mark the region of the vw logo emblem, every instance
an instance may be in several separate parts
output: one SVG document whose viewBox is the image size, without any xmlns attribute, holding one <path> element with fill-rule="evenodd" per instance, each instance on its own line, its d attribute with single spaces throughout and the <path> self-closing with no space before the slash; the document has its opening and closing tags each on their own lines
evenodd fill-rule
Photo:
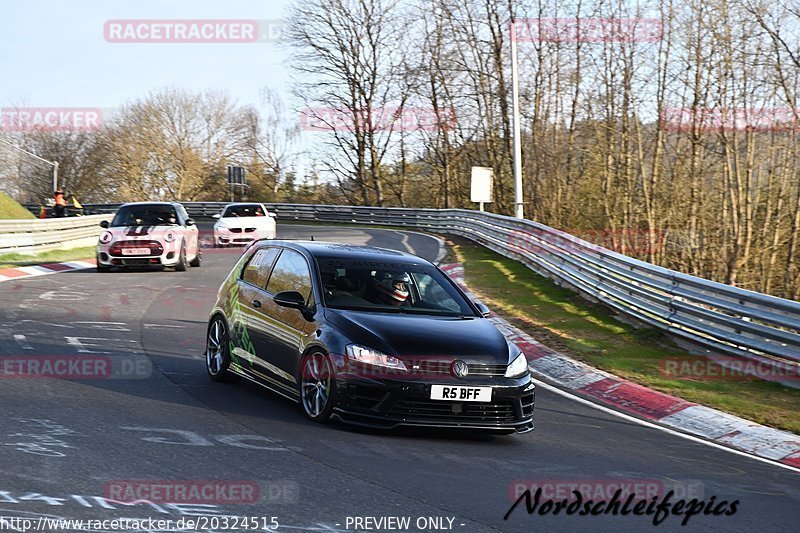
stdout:
<svg viewBox="0 0 800 533">
<path fill-rule="evenodd" d="M 465 362 L 460 360 L 457 360 L 453 363 L 452 368 L 453 374 L 457 377 L 463 378 L 467 376 L 469 372 L 468 366 Z"/>
</svg>

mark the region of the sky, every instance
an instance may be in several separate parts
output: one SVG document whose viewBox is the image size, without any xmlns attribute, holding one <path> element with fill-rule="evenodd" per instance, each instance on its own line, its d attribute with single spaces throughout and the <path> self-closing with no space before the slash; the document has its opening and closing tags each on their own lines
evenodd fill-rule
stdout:
<svg viewBox="0 0 800 533">
<path fill-rule="evenodd" d="M 251 43 L 110 43 L 103 32 L 106 21 L 151 20 L 243 19 L 259 21 L 270 29 L 273 36 L 280 31 L 279 21 L 284 15 L 291 0 L 72 0 L 4 0 L 0 9 L 3 30 L 0 34 L 0 107 L 59 107 L 114 108 L 156 89 L 171 87 L 191 89 L 223 89 L 242 105 L 252 104 L 262 108 L 260 94 L 266 86 L 282 97 L 290 108 L 289 73 L 285 66 L 286 52 L 278 43 L 269 40 Z"/>
</svg>

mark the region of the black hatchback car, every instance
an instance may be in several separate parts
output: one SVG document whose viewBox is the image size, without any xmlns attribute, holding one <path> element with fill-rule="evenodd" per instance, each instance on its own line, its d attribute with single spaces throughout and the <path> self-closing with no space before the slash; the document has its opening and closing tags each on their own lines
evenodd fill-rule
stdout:
<svg viewBox="0 0 800 533">
<path fill-rule="evenodd" d="M 533 430 L 534 391 L 525 356 L 485 318 L 488 309 L 468 299 L 459 287 L 431 262 L 409 254 L 379 248 L 318 242 L 258 241 L 247 248 L 221 287 L 212 311 L 207 334 L 206 363 L 209 376 L 216 381 L 234 381 L 244 377 L 300 403 L 307 418 L 320 422 L 334 419 L 361 425 L 390 428 L 402 425 L 474 428 L 521 433 Z"/>
</svg>

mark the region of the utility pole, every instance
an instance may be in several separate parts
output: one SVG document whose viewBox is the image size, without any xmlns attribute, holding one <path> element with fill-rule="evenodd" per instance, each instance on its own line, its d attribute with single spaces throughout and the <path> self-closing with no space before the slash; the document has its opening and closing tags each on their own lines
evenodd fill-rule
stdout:
<svg viewBox="0 0 800 533">
<path fill-rule="evenodd" d="M 513 120 L 513 163 L 515 210 L 515 217 L 519 219 L 524 219 L 523 189 L 522 178 L 521 145 L 519 99 L 519 81 L 517 48 L 516 25 L 515 17 L 512 16 L 510 27 L 511 39 L 511 58 L 512 80 Z"/>
<path fill-rule="evenodd" d="M 0 139 L 0 143 L 1 142 L 40 161 L 48 164 L 53 167 L 53 191 L 58 190 L 58 171 L 59 163 L 56 161 L 50 161 L 30 152 L 19 147 L 3 139 Z"/>
</svg>

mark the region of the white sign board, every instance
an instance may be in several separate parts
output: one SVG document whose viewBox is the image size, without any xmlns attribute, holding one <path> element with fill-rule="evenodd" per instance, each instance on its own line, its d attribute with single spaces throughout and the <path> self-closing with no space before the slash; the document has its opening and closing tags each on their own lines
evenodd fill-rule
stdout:
<svg viewBox="0 0 800 533">
<path fill-rule="evenodd" d="M 492 168 L 484 167 L 472 167 L 471 178 L 471 202 L 486 203 L 493 201 L 493 172 Z"/>
</svg>

